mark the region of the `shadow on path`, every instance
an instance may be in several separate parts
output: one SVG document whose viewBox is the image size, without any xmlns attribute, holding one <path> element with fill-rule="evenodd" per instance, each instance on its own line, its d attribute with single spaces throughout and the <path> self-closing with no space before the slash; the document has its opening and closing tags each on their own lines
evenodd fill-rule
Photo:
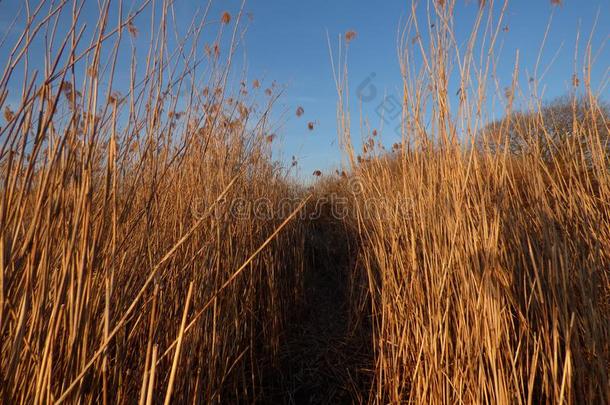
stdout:
<svg viewBox="0 0 610 405">
<path fill-rule="evenodd" d="M 293 404 L 333 404 L 367 402 L 371 377 L 372 361 L 370 331 L 366 327 L 350 328 L 350 275 L 356 264 L 356 248 L 343 224 L 320 220 L 310 222 L 305 249 L 307 261 L 304 273 L 304 292 L 302 309 L 288 326 L 286 341 L 280 352 L 279 369 L 274 370 L 269 387 L 265 388 L 265 402 Z"/>
</svg>

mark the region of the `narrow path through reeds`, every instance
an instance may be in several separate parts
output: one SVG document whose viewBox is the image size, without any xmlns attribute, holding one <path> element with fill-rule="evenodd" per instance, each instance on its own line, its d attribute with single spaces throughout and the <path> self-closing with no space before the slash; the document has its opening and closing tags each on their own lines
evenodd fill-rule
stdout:
<svg viewBox="0 0 610 405">
<path fill-rule="evenodd" d="M 329 404 L 366 402 L 371 377 L 372 359 L 370 340 L 370 330 L 352 321 L 351 282 L 350 278 L 356 262 L 355 243 L 345 225 L 327 217 L 312 221 L 307 228 L 304 251 L 306 256 L 303 286 L 303 297 L 300 308 L 287 328 L 285 343 L 280 350 L 279 363 L 270 370 L 268 378 L 269 383 L 265 390 L 265 401 L 293 404 Z"/>
</svg>

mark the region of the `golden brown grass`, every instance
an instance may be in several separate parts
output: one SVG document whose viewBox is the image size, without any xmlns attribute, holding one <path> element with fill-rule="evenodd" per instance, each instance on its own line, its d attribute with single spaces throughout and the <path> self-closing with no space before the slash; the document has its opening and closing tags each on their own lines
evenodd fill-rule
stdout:
<svg viewBox="0 0 610 405">
<path fill-rule="evenodd" d="M 87 43 L 81 36 L 80 2 L 47 3 L 28 11 L 30 23 L 11 53 L 0 82 L 0 103 L 5 111 L 1 139 L 0 267 L 1 399 L 16 403 L 92 403 L 223 402 L 232 398 L 255 399 L 260 393 L 259 362 L 277 352 L 281 329 L 299 282 L 302 262 L 297 242 L 302 233 L 291 215 L 280 219 L 258 219 L 249 212 L 234 215 L 231 201 L 266 197 L 271 207 L 292 192 L 270 161 L 266 137 L 269 125 L 267 116 L 276 97 L 248 98 L 243 90 L 229 97 L 227 82 L 232 58 L 241 36 L 240 15 L 232 19 L 227 12 L 215 26 L 206 9 L 197 15 L 173 49 L 167 47 L 177 32 L 171 2 L 145 3 L 116 22 L 108 17 L 110 8 L 123 5 L 108 1 L 101 3 L 101 16 Z M 136 18 L 154 18 L 147 60 L 122 60 L 122 55 L 136 54 L 125 34 L 137 35 Z M 201 32 L 217 26 L 216 43 L 225 44 L 224 54 L 197 55 Z M 15 96 L 18 85 L 15 69 L 24 70 L 19 105 L 6 106 L 8 93 Z M 29 45 L 45 34 L 48 41 L 43 54 L 36 54 Z M 117 70 L 129 73 L 127 86 L 113 87 Z M 69 29 L 63 38 L 58 33 L 67 21 Z"/>
<path fill-rule="evenodd" d="M 610 185 L 607 116 L 584 73 L 571 82 L 581 93 L 573 104 L 570 136 L 556 149 L 534 80 L 531 97 L 522 100 L 530 115 L 515 114 L 519 69 L 503 91 L 505 120 L 488 127 L 487 87 L 503 88 L 489 79 L 499 62 L 495 52 L 507 3 L 482 2 L 466 47 L 457 46 L 453 28 L 454 1 L 430 1 L 430 22 L 417 21 L 414 7 L 400 38 L 403 89 L 402 139 L 388 154 L 378 150 L 383 131 L 369 130 L 362 157 L 355 154 L 349 118 L 349 92 L 344 52 L 335 67 L 339 104 L 339 136 L 350 166 L 333 179 L 317 170 L 313 198 L 299 186 L 290 183 L 269 157 L 274 138 L 268 116 L 278 94 L 256 79 L 229 92 L 233 56 L 241 40 L 242 12 L 211 17 L 205 7 L 181 35 L 173 18 L 172 2 L 144 3 L 114 21 L 109 19 L 110 1 L 104 1 L 98 25 L 84 35 L 79 3 L 58 2 L 28 9 L 29 20 L 0 77 L 0 104 L 4 117 L 0 133 L 0 401 L 15 403 L 227 403 L 278 400 L 337 399 L 376 403 L 607 403 L 610 399 Z M 136 61 L 132 40 L 149 35 L 147 59 Z M 150 34 L 138 30 L 138 18 L 155 20 Z M 459 79 L 459 104 L 450 100 L 455 70 Z M 352 30 L 342 37 L 344 51 L 357 37 Z M 587 46 L 583 72 L 590 72 L 592 49 Z M 128 86 L 118 86 L 118 71 L 128 72 Z M 35 53 L 31 44 L 45 37 L 43 53 Z M 212 29 L 213 43 L 203 44 L 202 31 Z M 512 148 L 516 139 L 528 148 Z M 301 358 L 283 365 L 296 352 Z M 286 209 L 285 196 L 294 202 Z"/>
<path fill-rule="evenodd" d="M 339 98 L 340 136 L 352 166 L 351 181 L 358 181 L 359 193 L 352 193 L 353 214 L 351 220 L 360 235 L 361 278 L 368 280 L 368 292 L 354 303 L 361 318 L 373 315 L 374 382 L 367 400 L 377 403 L 606 403 L 610 397 L 610 162 L 607 109 L 602 108 L 585 74 L 583 95 L 567 104 L 564 142 L 559 149 L 557 134 L 548 130 L 549 115 L 539 101 L 534 83 L 532 98 L 524 100 L 531 118 L 526 125 L 509 127 L 507 119 L 490 131 L 481 131 L 486 119 L 488 79 L 499 62 L 494 51 L 507 3 L 481 6 L 467 47 L 459 48 L 453 33 L 453 1 L 430 3 L 429 21 L 417 21 L 414 7 L 402 35 L 401 54 L 404 87 L 402 143 L 382 158 L 367 148 L 356 164 L 348 113 L 346 68 L 341 65 L 337 80 Z M 524 117 L 513 112 L 516 94 L 526 93 L 519 89 L 517 67 L 511 85 L 506 91 L 505 116 Z M 451 110 L 449 79 L 456 70 L 461 91 L 458 106 Z M 586 50 L 584 72 L 590 72 L 591 47 Z M 515 137 L 529 148 L 511 149 Z M 493 135 L 496 147 L 488 146 Z"/>
</svg>

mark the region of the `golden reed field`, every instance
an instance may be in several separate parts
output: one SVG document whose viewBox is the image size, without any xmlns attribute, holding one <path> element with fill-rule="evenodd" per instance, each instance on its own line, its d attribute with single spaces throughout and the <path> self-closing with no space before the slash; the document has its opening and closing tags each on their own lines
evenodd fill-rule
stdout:
<svg viewBox="0 0 610 405">
<path fill-rule="evenodd" d="M 419 31 L 428 29 L 428 21 L 418 21 L 414 3 L 404 2 L 408 17 L 398 29 L 402 87 L 402 142 L 384 146 L 372 128 L 352 128 L 347 52 L 357 32 L 347 31 L 329 61 L 336 82 L 338 135 L 345 162 L 342 172 L 323 174 L 311 185 L 302 183 L 272 159 L 274 106 L 282 94 L 278 86 L 251 78 L 236 79 L 232 68 L 244 34 L 245 12 L 217 15 L 204 11 L 183 27 L 187 34 L 178 38 L 172 0 L 143 1 L 117 19 L 109 17 L 122 0 L 99 0 L 100 18 L 83 24 L 80 0 L 28 2 L 27 22 L 16 43 L 0 42 L 7 63 L 0 71 L 0 397 L 2 403 L 138 404 L 175 403 L 418 403 L 561 404 L 610 403 L 610 110 L 591 84 L 589 73 L 597 50 L 586 44 L 572 83 L 574 92 L 547 103 L 520 88 L 518 59 L 499 61 L 495 52 L 508 2 L 482 0 L 466 47 L 456 47 L 453 25 L 455 0 L 427 1 L 428 18 L 437 25 L 424 42 Z M 491 121 L 485 89 L 496 85 L 495 68 L 501 62 L 515 67 L 504 96 L 503 118 Z M 135 18 L 158 19 L 144 58 L 128 49 L 140 34 Z M 458 107 L 449 102 L 456 76 L 460 87 Z M 204 29 L 216 38 L 212 46 L 199 39 Z M 352 139 L 366 133 L 362 148 Z M 536 91 L 536 77 L 529 84 Z"/>
</svg>

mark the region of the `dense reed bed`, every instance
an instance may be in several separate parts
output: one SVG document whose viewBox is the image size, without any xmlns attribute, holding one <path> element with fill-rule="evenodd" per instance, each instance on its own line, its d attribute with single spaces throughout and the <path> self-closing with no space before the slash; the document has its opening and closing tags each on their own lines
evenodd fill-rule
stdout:
<svg viewBox="0 0 610 405">
<path fill-rule="evenodd" d="M 592 50 L 590 42 L 581 56 L 585 62 L 574 72 L 572 93 L 556 102 L 544 103 L 537 91 L 537 77 L 529 81 L 530 89 L 522 88 L 518 61 L 499 60 L 495 52 L 507 3 L 482 2 L 466 47 L 456 43 L 453 18 L 455 1 L 429 2 L 428 21 L 418 21 L 415 5 L 402 33 L 401 60 L 404 87 L 402 140 L 387 154 L 369 128 L 362 128 L 369 135 L 359 156 L 352 145 L 345 64 L 338 71 L 340 134 L 353 168 L 350 181 L 359 184 L 350 199 L 354 207 L 351 220 L 360 235 L 360 269 L 353 278 L 367 280 L 368 291 L 354 302 L 362 318 L 373 317 L 374 381 L 368 401 L 380 403 L 606 403 L 610 397 L 610 172 L 609 113 L 590 81 Z M 508 62 L 515 66 L 511 84 L 502 92 L 501 109 L 504 119 L 488 124 L 491 116 L 488 87 L 502 88 L 493 74 L 497 65 Z"/>
<path fill-rule="evenodd" d="M 0 51 L 9 56 L 0 76 L 0 311 L 0 401 L 10 403 L 233 403 L 250 402 L 320 403 L 607 403 L 610 398 L 610 142 L 608 108 L 591 82 L 595 51 L 589 42 L 576 56 L 572 91 L 562 99 L 546 103 L 537 77 L 523 79 L 518 58 L 502 61 L 498 50 L 508 2 L 481 1 L 466 42 L 455 38 L 455 0 L 423 2 L 428 11 L 424 22 L 413 1 L 399 43 L 403 87 L 401 141 L 386 151 L 383 131 L 372 130 L 362 118 L 363 150 L 357 153 L 350 119 L 347 52 L 356 32 L 345 33 L 339 59 L 332 60 L 338 92 L 338 129 L 347 164 L 336 176 L 314 172 L 319 179 L 308 189 L 290 179 L 272 159 L 271 144 L 275 138 L 271 111 L 282 89 L 238 74 L 233 61 L 245 33 L 244 13 L 215 15 L 209 2 L 188 23 L 176 21 L 171 1 L 144 1 L 133 7 L 109 0 L 100 2 L 57 1 L 24 6 L 25 26 L 13 45 L 0 37 Z M 507 62 L 515 67 L 511 77 L 497 78 L 496 67 Z M 100 18 L 92 22 L 83 17 L 83 7 L 96 7 Z"/>
<path fill-rule="evenodd" d="M 275 88 L 262 89 L 260 81 L 230 83 L 232 59 L 243 33 L 242 15 L 211 16 L 205 7 L 188 23 L 175 24 L 171 2 L 145 3 L 129 12 L 121 2 L 41 2 L 37 8 L 26 7 L 27 25 L 14 47 L 3 46 L 9 56 L 0 80 L 0 104 L 5 114 L 1 132 L 0 274 L 1 398 L 10 403 L 96 403 L 219 402 L 254 399 L 260 395 L 261 363 L 272 363 L 280 342 L 280 332 L 288 311 L 292 310 L 302 268 L 300 224 L 292 222 L 291 210 L 280 216 L 254 214 L 252 201 L 265 196 L 265 209 L 276 210 L 281 197 L 298 197 L 269 158 L 269 112 L 278 95 Z M 100 19 L 93 22 L 81 19 L 82 7 L 99 7 Z M 139 32 L 137 21 L 150 19 L 151 33 Z M 137 35 L 147 36 L 145 51 L 134 46 Z M 203 43 L 210 35 L 215 41 L 204 47 Z"/>
</svg>

